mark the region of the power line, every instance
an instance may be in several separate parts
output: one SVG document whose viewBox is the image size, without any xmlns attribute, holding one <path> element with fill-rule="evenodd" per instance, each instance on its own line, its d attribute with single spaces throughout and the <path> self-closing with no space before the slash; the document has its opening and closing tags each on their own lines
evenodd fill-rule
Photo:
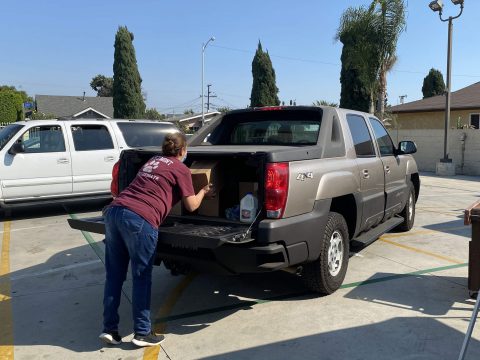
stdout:
<svg viewBox="0 0 480 360">
<path fill-rule="evenodd" d="M 269 53 L 270 57 L 288 60 L 295 61 L 310 63 L 314 63 L 332 66 L 340 67 L 342 63 L 335 63 L 324 61 L 300 58 L 277 55 Z M 212 47 L 216 47 L 222 49 L 240 52 L 244 53 L 255 54 L 255 52 L 248 50 L 229 47 L 211 44 Z M 423 75 L 426 73 L 421 71 L 401 70 L 396 70 L 394 69 L 390 72 L 404 73 L 415 74 L 419 74 Z M 462 74 L 452 74 L 452 76 L 457 77 L 480 78 L 480 75 Z"/>
</svg>

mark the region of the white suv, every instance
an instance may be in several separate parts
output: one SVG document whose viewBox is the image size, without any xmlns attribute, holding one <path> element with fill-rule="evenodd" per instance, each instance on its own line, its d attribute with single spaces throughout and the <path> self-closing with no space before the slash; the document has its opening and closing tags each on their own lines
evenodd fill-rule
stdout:
<svg viewBox="0 0 480 360">
<path fill-rule="evenodd" d="M 110 196 L 111 169 L 118 160 L 120 152 L 125 149 L 149 146 L 161 147 L 165 134 L 179 131 L 172 123 L 144 120 L 117 120 L 75 119 L 73 120 L 47 120 L 23 121 L 10 124 L 0 130 L 0 207 L 7 207 L 21 203 L 70 198 Z"/>
</svg>

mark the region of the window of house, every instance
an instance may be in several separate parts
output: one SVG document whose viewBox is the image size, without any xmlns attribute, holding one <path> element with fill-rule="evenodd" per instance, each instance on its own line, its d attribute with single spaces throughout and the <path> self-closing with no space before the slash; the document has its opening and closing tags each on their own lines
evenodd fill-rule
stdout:
<svg viewBox="0 0 480 360">
<path fill-rule="evenodd" d="M 106 150 L 110 149 L 114 149 L 114 146 L 112 138 L 106 126 L 102 125 L 72 125 L 71 128 L 74 145 L 76 151 Z"/>
<path fill-rule="evenodd" d="M 29 129 L 21 135 L 20 141 L 24 144 L 25 153 L 37 153 L 60 152 L 66 152 L 64 137 L 62 130 L 60 126 L 36 126 Z"/>
<path fill-rule="evenodd" d="M 476 130 L 477 129 L 480 129 L 480 114 L 470 114 L 470 125 L 474 126 Z"/>
<path fill-rule="evenodd" d="M 375 153 L 372 138 L 371 136 L 364 118 L 359 115 L 348 114 L 347 117 L 347 122 L 351 132 L 353 140 L 356 153 L 358 157 L 368 157 L 375 156 Z"/>
</svg>

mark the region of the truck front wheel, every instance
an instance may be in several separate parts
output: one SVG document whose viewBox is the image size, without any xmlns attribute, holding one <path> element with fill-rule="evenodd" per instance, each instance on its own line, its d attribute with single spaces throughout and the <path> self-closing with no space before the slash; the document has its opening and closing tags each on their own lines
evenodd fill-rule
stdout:
<svg viewBox="0 0 480 360">
<path fill-rule="evenodd" d="M 404 208 L 400 214 L 404 219 L 402 223 L 397 226 L 395 230 L 403 232 L 409 231 L 413 227 L 415 218 L 415 189 L 412 183 L 410 181 L 409 186 L 409 194 L 407 202 Z"/>
<path fill-rule="evenodd" d="M 330 294 L 336 291 L 341 285 L 345 277 L 348 265 L 349 253 L 349 236 L 348 227 L 343 216 L 338 213 L 330 212 L 322 239 L 322 246 L 319 258 L 315 261 L 304 266 L 303 279 L 305 284 L 308 289 L 323 294 Z"/>
</svg>

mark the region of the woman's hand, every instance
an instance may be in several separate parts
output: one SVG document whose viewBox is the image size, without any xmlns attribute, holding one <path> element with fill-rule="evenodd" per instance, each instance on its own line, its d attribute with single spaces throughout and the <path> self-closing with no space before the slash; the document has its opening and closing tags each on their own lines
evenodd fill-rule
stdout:
<svg viewBox="0 0 480 360">
<path fill-rule="evenodd" d="M 215 190 L 213 184 L 212 185 L 211 183 L 207 185 L 202 189 L 207 197 L 215 197 Z"/>
</svg>

